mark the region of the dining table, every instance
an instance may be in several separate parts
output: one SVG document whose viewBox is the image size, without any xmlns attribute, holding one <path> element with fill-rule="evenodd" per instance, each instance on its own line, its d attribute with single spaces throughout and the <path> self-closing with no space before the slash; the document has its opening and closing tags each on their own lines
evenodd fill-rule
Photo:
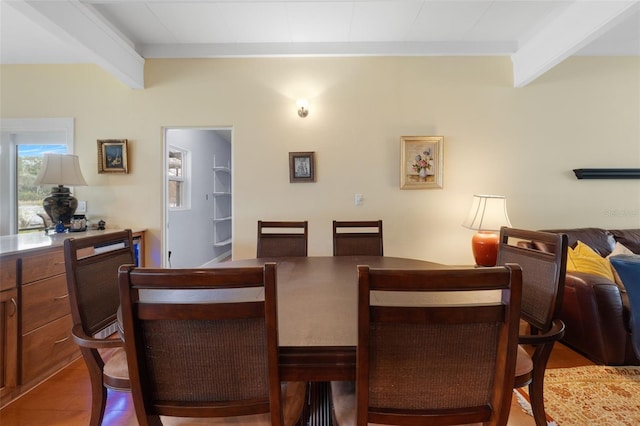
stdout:
<svg viewBox="0 0 640 426">
<path fill-rule="evenodd" d="M 381 256 L 311 256 L 301 257 L 258 258 L 205 263 L 202 268 L 223 268 L 263 266 L 267 261 L 276 263 L 277 298 L 279 347 L 279 366 L 282 380 L 293 381 L 316 381 L 355 380 L 356 371 L 358 268 L 360 264 L 373 268 L 404 269 L 431 269 L 452 267 L 442 264 L 416 259 Z M 491 294 L 467 291 L 463 296 L 459 292 L 431 294 L 389 294 L 385 292 L 372 296 L 372 302 L 383 304 L 405 303 L 408 299 L 417 304 L 458 304 L 471 302 L 476 303 L 483 297 L 488 304 L 501 300 L 498 292 Z"/>
<path fill-rule="evenodd" d="M 301 381 L 318 382 L 356 380 L 356 361 L 358 305 L 358 265 L 364 265 L 375 268 L 417 270 L 451 268 L 447 265 L 415 259 L 383 256 L 311 256 L 307 257 L 290 257 L 256 258 L 220 262 L 212 261 L 203 264 L 199 268 L 223 268 L 260 267 L 269 262 L 276 263 L 277 308 L 280 376 L 283 381 Z M 465 291 L 428 293 L 406 292 L 374 292 L 371 297 L 371 304 L 423 305 L 455 305 L 470 303 L 495 303 L 500 301 L 500 292 Z M 264 297 L 264 288 L 229 289 L 225 295 L 218 290 L 155 290 L 151 294 L 141 290 L 140 299 L 149 302 L 204 302 L 212 300 L 258 300 Z M 124 333 L 121 327 L 121 313 L 119 309 L 118 314 L 119 332 Z"/>
</svg>

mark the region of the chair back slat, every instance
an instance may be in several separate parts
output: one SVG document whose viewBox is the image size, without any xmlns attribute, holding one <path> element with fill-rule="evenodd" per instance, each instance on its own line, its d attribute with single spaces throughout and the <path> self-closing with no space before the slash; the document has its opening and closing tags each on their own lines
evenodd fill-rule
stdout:
<svg viewBox="0 0 640 426">
<path fill-rule="evenodd" d="M 374 423 L 393 424 L 457 424 L 479 422 L 490 424 L 507 424 L 515 367 L 521 294 L 521 270 L 516 264 L 503 267 L 472 269 L 410 270 L 373 269 L 366 266 L 358 266 L 359 288 L 356 414 L 358 424 Z M 456 292 L 469 293 L 481 297 L 477 303 L 456 303 Z"/>
<path fill-rule="evenodd" d="M 290 257 L 307 256 L 308 244 L 308 221 L 258 221 L 258 226 L 257 257 Z"/>
<path fill-rule="evenodd" d="M 349 256 L 358 255 L 379 256 L 383 256 L 383 245 L 382 220 L 372 221 L 339 221 L 333 220 L 333 256 Z"/>
</svg>

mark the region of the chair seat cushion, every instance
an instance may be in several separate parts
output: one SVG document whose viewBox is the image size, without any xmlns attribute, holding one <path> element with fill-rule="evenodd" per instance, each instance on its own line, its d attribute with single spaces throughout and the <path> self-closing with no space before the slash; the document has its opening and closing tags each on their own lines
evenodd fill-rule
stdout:
<svg viewBox="0 0 640 426">
<path fill-rule="evenodd" d="M 341 426 L 355 425 L 356 413 L 356 406 L 355 385 L 355 381 L 335 381 L 331 383 L 331 398 L 334 416 L 337 424 Z"/>
<path fill-rule="evenodd" d="M 355 381 L 336 381 L 331 383 L 331 400 L 334 419 L 337 426 L 356 426 L 356 408 Z M 374 423 L 368 423 L 369 426 L 384 426 Z M 467 426 L 482 426 L 478 423 Z"/>
<path fill-rule="evenodd" d="M 519 344 L 517 352 L 517 356 L 515 372 L 516 381 L 515 382 L 514 387 L 521 387 L 526 385 L 530 382 L 533 369 L 533 361 L 531 357 L 525 349 Z"/>
<path fill-rule="evenodd" d="M 100 351 L 104 361 L 103 377 L 104 383 L 107 387 L 114 389 L 129 390 L 129 375 L 128 371 L 126 353 L 123 347 Z"/>
<path fill-rule="evenodd" d="M 178 426 L 199 425 L 203 424 L 210 425 L 259 426 L 271 426 L 270 417 L 270 413 L 242 416 L 218 418 L 189 418 L 161 416 L 163 426 Z M 284 417 L 284 426 L 293 426 L 300 418 L 305 401 L 306 389 L 306 382 L 286 382 L 281 385 Z"/>
</svg>

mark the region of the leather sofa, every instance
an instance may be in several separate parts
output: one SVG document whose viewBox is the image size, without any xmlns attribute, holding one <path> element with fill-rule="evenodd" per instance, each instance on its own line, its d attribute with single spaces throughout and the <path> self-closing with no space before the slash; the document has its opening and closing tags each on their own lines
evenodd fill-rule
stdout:
<svg viewBox="0 0 640 426">
<path fill-rule="evenodd" d="M 599 364 L 612 365 L 640 365 L 640 361 L 633 351 L 631 340 L 629 301 L 626 292 L 620 289 L 616 283 L 598 275 L 573 271 L 567 273 L 565 283 L 562 306 L 558 317 L 567 325 L 563 342 Z M 640 254 L 640 229 L 624 230 L 607 230 L 598 228 L 549 229 L 547 232 L 564 233 L 568 236 L 568 247 L 574 247 L 579 239 L 603 257 L 608 256 L 614 249 L 617 241 L 636 254 Z"/>
</svg>

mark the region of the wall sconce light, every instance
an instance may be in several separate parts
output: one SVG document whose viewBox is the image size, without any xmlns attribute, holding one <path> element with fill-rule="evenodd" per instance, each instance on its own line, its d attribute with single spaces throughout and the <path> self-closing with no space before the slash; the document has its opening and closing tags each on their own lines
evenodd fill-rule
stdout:
<svg viewBox="0 0 640 426">
<path fill-rule="evenodd" d="M 309 112 L 309 108 L 308 101 L 305 99 L 299 99 L 297 102 L 297 109 L 299 117 L 303 118 L 307 117 Z"/>
</svg>

